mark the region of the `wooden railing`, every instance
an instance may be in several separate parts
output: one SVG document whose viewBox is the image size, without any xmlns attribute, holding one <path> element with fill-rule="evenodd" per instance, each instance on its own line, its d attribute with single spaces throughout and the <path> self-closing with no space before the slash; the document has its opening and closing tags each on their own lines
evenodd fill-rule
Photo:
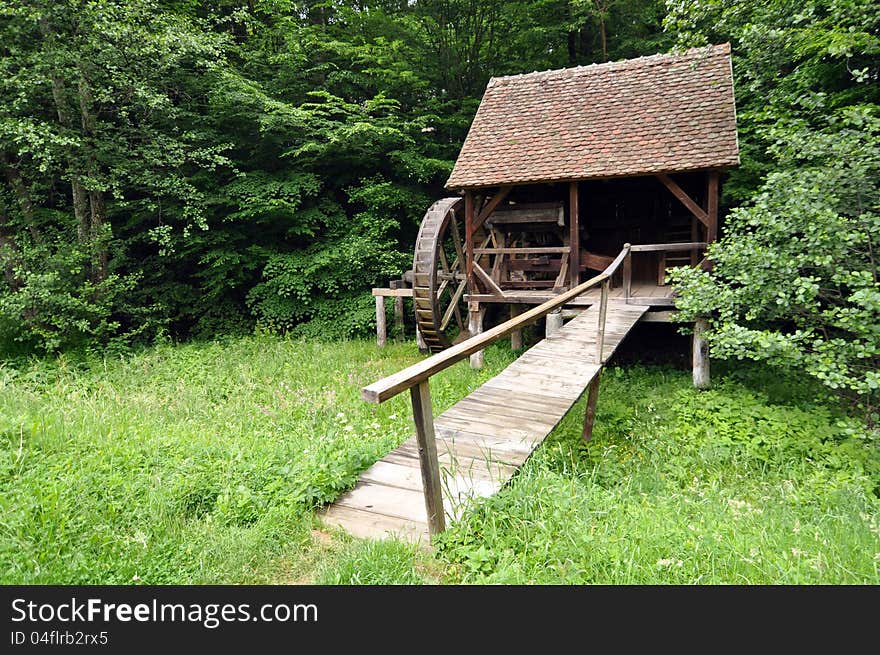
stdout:
<svg viewBox="0 0 880 655">
<path fill-rule="evenodd" d="M 537 321 L 591 289 L 601 284 L 596 350 L 596 362 L 602 365 L 606 314 L 611 278 L 624 261 L 629 261 L 632 246 L 626 243 L 620 253 L 600 274 L 549 300 L 481 334 L 476 335 L 422 361 L 363 388 L 361 397 L 368 402 L 381 403 L 408 389 L 411 396 L 429 528 L 431 536 L 443 532 L 445 525 L 440 474 L 437 456 L 429 381 L 430 377 L 507 336 Z"/>
</svg>

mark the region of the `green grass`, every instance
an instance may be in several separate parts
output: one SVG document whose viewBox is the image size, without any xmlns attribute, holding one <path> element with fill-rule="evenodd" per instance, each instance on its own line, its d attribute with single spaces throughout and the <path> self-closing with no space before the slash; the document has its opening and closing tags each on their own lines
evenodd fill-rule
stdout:
<svg viewBox="0 0 880 655">
<path fill-rule="evenodd" d="M 158 347 L 136 354 L 103 360 L 56 359 L 0 368 L 0 583 L 278 583 L 383 584 L 450 583 L 880 583 L 880 458 L 877 433 L 843 414 L 812 387 L 750 368 L 719 370 L 712 392 L 693 391 L 688 372 L 654 367 L 610 368 L 603 377 L 594 439 L 588 447 L 579 442 L 582 400 L 502 492 L 478 505 L 444 535 L 434 555 L 401 543 L 360 541 L 320 527 L 313 510 L 355 482 L 357 473 L 411 434 L 410 410 L 405 394 L 378 407 L 360 401 L 359 387 L 420 359 L 413 344 L 394 344 L 380 351 L 370 341 L 327 344 L 258 336 L 218 343 Z M 487 352 L 487 368 L 477 374 L 461 363 L 431 380 L 436 411 L 441 411 L 503 368 L 514 356 L 500 345 Z"/>
</svg>

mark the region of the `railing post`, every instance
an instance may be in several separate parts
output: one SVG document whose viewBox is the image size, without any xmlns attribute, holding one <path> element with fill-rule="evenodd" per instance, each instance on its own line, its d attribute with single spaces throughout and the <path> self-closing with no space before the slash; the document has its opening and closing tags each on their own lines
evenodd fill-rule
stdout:
<svg viewBox="0 0 880 655">
<path fill-rule="evenodd" d="M 609 278 L 602 281 L 601 289 L 597 338 L 597 342 L 596 363 L 601 365 L 603 361 L 604 338 L 608 299 L 609 291 Z"/>
<path fill-rule="evenodd" d="M 445 530 L 445 519 L 442 495 L 442 487 L 435 438 L 429 380 L 425 380 L 410 388 L 414 420 L 416 431 L 421 473 L 429 532 L 432 537 Z"/>
<path fill-rule="evenodd" d="M 632 253 L 630 244 L 627 243 L 623 246 L 628 250 L 623 263 L 624 268 L 623 273 L 623 282 L 625 303 L 629 304 L 631 294 L 632 276 Z"/>
</svg>

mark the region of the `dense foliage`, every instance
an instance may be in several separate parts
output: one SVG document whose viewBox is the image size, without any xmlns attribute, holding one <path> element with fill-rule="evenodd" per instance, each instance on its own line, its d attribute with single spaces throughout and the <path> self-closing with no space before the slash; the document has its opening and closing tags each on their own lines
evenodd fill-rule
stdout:
<svg viewBox="0 0 880 655">
<path fill-rule="evenodd" d="M 0 0 L 0 258 L 0 350 L 55 351 L 79 346 L 250 331 L 256 323 L 271 329 L 337 336 L 367 332 L 373 317 L 367 289 L 407 269 L 418 219 L 441 191 L 489 76 L 652 53 L 672 43 L 661 31 L 662 3 L 570 0 L 420 0 L 263 0 L 208 2 L 200 0 Z"/>
<path fill-rule="evenodd" d="M 880 279 L 878 273 L 880 238 L 880 13 L 870 0 L 797 2 L 782 0 L 763 4 L 731 2 L 675 2 L 668 18 L 687 44 L 730 39 L 734 47 L 743 167 L 731 175 L 727 193 L 733 203 L 742 203 L 726 217 L 724 237 L 710 250 L 715 266 L 711 273 L 680 269 L 676 275 L 685 320 L 701 314 L 714 318 L 710 339 L 715 356 L 757 359 L 814 376 L 830 388 L 854 397 L 875 421 L 880 398 Z"/>
</svg>

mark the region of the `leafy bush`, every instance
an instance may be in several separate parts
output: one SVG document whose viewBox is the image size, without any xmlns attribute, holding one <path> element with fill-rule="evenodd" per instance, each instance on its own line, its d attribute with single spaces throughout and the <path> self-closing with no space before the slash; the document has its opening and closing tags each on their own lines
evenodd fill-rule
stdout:
<svg viewBox="0 0 880 655">
<path fill-rule="evenodd" d="M 0 279 L 0 351 L 8 354 L 18 351 L 34 351 L 46 353 L 79 347 L 97 342 L 104 343 L 120 334 L 120 315 L 117 310 L 136 283 L 136 277 L 111 274 L 102 280 L 95 280 L 88 273 L 91 254 L 77 245 L 60 240 L 54 243 L 23 246 L 17 254 L 0 252 L 9 267 L 9 275 Z"/>
<path fill-rule="evenodd" d="M 752 202 L 731 212 L 726 221 L 726 235 L 708 251 L 715 265 L 711 272 L 680 268 L 671 275 L 679 293 L 678 305 L 685 321 L 706 314 L 713 319 L 709 338 L 714 357 L 752 359 L 811 375 L 831 389 L 857 396 L 869 409 L 876 407 L 880 398 L 880 283 L 877 260 L 880 244 L 880 119 L 864 110 L 853 108 L 838 123 L 818 132 L 803 126 L 778 131 L 774 151 L 780 163 Z"/>
</svg>

